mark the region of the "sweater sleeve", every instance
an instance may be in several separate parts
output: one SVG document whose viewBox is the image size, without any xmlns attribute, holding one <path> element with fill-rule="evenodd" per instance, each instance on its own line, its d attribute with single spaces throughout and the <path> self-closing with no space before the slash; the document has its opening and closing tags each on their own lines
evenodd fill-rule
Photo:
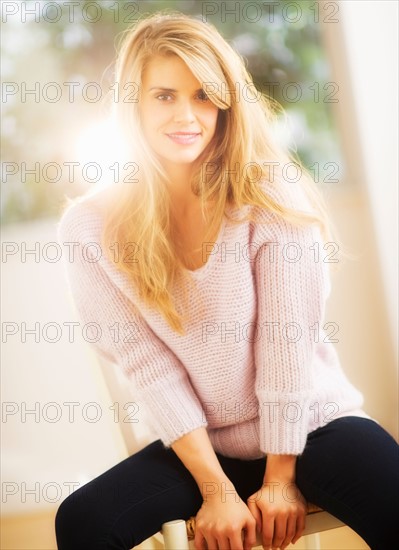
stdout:
<svg viewBox="0 0 399 550">
<path fill-rule="evenodd" d="M 207 424 L 202 406 L 190 382 L 186 369 L 171 350 L 153 331 L 133 303 L 115 282 L 121 275 L 111 263 L 105 261 L 99 247 L 98 239 L 93 241 L 93 232 L 90 228 L 87 215 L 82 221 L 82 214 L 76 214 L 73 206 L 61 219 L 58 225 L 58 239 L 68 258 L 66 262 L 66 274 L 73 300 L 80 318 L 85 327 L 87 338 L 94 347 L 96 352 L 119 365 L 132 385 L 132 391 L 145 407 L 148 419 L 154 430 L 165 446 L 169 446 L 180 437 L 199 427 L 206 427 Z"/>
<path fill-rule="evenodd" d="M 319 330 L 324 315 L 325 301 L 330 289 L 328 267 L 322 256 L 323 244 L 320 230 L 316 224 L 299 227 L 288 222 L 262 208 L 261 218 L 267 225 L 258 224 L 256 228 L 257 252 L 255 259 L 255 279 L 257 291 L 258 324 L 263 332 L 254 344 L 256 371 L 256 392 L 260 409 L 260 448 L 267 454 L 301 454 L 306 443 L 309 420 L 313 382 L 313 363 L 315 351 L 315 332 Z M 282 205 L 309 212 L 303 190 L 292 185 L 284 189 L 268 190 L 269 195 Z"/>
</svg>

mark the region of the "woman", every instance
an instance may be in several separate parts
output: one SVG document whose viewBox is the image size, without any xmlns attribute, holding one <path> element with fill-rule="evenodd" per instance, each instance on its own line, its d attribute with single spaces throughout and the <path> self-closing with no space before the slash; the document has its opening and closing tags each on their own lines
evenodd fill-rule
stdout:
<svg viewBox="0 0 399 550">
<path fill-rule="evenodd" d="M 142 401 L 159 439 L 74 492 L 61 505 L 55 518 L 58 550 L 132 548 L 159 530 L 164 521 L 196 515 L 196 549 L 250 549 L 255 543 L 257 530 L 262 533 L 263 548 L 283 548 L 299 539 L 304 529 L 308 501 L 326 509 L 352 527 L 373 549 L 391 548 L 396 533 L 393 512 L 397 483 L 396 460 L 398 447 L 393 438 L 362 410 L 363 398 L 343 374 L 337 354 L 323 329 L 325 302 L 330 290 L 328 267 L 331 250 L 322 246 L 331 238 L 330 227 L 321 199 L 299 163 L 300 178 L 288 176 L 293 160 L 276 144 L 271 105 L 256 91 L 242 61 L 213 26 L 180 14 L 155 14 L 128 31 L 117 60 L 116 75 L 120 91 L 127 91 L 115 106 L 128 148 L 129 160 L 138 168 L 135 181 L 130 179 L 70 205 L 59 223 L 59 241 L 78 243 L 67 274 L 82 321 L 97 323 L 96 350 L 119 364 L 131 382 L 134 395 Z"/>
</svg>

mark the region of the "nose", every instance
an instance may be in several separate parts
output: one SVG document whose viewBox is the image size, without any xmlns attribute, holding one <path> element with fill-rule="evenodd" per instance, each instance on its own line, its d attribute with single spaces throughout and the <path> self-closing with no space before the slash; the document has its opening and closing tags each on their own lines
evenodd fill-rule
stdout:
<svg viewBox="0 0 399 550">
<path fill-rule="evenodd" d="M 191 102 L 189 99 L 182 99 L 177 102 L 175 108 L 173 117 L 175 122 L 184 123 L 189 123 L 195 121 L 195 116 Z"/>
</svg>

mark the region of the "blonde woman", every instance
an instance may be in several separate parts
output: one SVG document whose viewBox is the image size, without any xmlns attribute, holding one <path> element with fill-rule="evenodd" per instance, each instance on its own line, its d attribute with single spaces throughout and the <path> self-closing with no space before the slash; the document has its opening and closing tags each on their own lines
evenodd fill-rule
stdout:
<svg viewBox="0 0 399 550">
<path fill-rule="evenodd" d="M 126 33 L 116 64 L 116 81 L 126 96 L 115 104 L 130 160 L 137 169 L 136 177 L 75 201 L 65 211 L 59 225 L 60 243 L 76 243 L 73 261 L 68 266 L 69 281 L 82 321 L 96 323 L 101 335 L 94 344 L 98 352 L 119 364 L 131 385 L 133 396 L 140 400 L 159 439 L 80 488 L 62 502 L 55 517 L 58 550 L 129 549 L 151 536 L 168 520 L 196 516 L 195 548 L 214 550 L 247 550 L 255 544 L 257 530 L 262 534 L 263 548 L 284 548 L 298 540 L 304 529 L 308 501 L 320 506 L 350 525 L 374 550 L 394 547 L 394 497 L 397 486 L 397 448 L 394 439 L 362 410 L 363 396 L 346 378 L 334 348 L 323 328 L 324 306 L 330 290 L 328 261 L 336 252 L 324 206 L 307 173 L 284 152 L 275 139 L 271 104 L 257 92 L 242 60 L 212 25 L 183 15 L 160 13 L 142 20 Z"/>
</svg>

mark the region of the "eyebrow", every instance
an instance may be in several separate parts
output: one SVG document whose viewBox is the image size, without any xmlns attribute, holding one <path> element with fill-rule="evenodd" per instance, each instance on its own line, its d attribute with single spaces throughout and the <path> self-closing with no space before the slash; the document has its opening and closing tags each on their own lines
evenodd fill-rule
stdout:
<svg viewBox="0 0 399 550">
<path fill-rule="evenodd" d="M 148 89 L 148 91 L 157 90 L 169 92 L 178 92 L 178 90 L 170 88 L 160 87 L 156 86 Z M 195 92 L 203 91 L 203 88 L 198 88 L 200 89 L 195 90 Z"/>
</svg>

